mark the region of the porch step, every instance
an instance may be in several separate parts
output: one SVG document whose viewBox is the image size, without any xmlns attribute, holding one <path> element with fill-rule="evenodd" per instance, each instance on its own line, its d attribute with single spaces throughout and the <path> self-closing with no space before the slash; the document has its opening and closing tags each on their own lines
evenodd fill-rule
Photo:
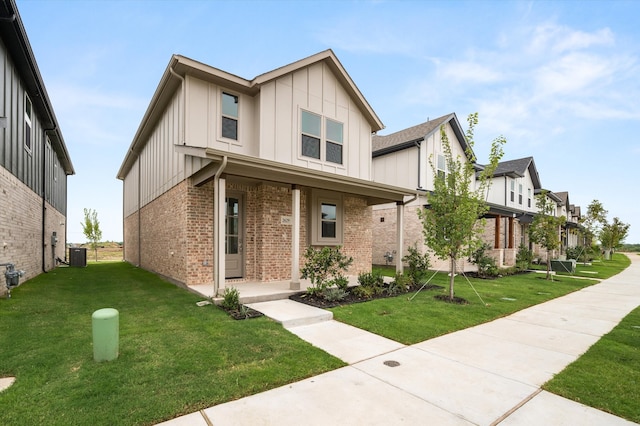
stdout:
<svg viewBox="0 0 640 426">
<path fill-rule="evenodd" d="M 304 304 L 287 299 L 268 301 L 247 304 L 247 306 L 282 324 L 283 328 L 290 328 L 305 325 L 315 324 L 320 322 L 332 320 L 333 316 L 332 312 Z"/>
</svg>

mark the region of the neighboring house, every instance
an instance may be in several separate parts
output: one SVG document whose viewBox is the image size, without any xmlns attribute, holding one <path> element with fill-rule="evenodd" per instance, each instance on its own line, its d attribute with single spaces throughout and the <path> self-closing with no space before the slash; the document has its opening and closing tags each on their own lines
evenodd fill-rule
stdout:
<svg viewBox="0 0 640 426">
<path fill-rule="evenodd" d="M 179 55 L 172 56 L 117 175 L 123 181 L 124 201 L 124 259 L 187 286 L 212 284 L 215 295 L 226 287 L 225 280 L 261 282 L 290 280 L 292 289 L 299 288 L 299 273 L 305 247 L 342 246 L 345 254 L 355 258 L 348 274 L 370 271 L 372 260 L 371 205 L 402 202 L 408 190 L 372 181 L 371 135 L 383 128 L 382 123 L 330 49 L 248 80 Z"/>
<path fill-rule="evenodd" d="M 492 254 L 498 267 L 514 266 L 518 248 L 521 244 L 530 249 L 534 249 L 528 238 L 529 225 L 537 211 L 535 196 L 541 189 L 540 178 L 532 156 L 518 159 L 505 161 L 499 163 L 493 175 L 487 197 L 489 210 L 485 216 L 487 220 L 485 230 L 484 240 L 492 247 Z"/>
<path fill-rule="evenodd" d="M 22 281 L 56 267 L 56 257 L 65 258 L 67 219 L 67 176 L 75 173 L 55 115 L 14 0 L 1 0 L 0 5 L 0 64 L 3 81 L 0 87 L 2 101 L 0 118 L 0 263 L 13 263 L 17 269 L 26 271 Z M 0 268 L 1 276 L 0 294 L 6 291 L 4 283 L 4 268 Z"/>
<path fill-rule="evenodd" d="M 580 219 L 580 207 L 569 203 L 569 193 L 565 191 L 566 192 L 557 192 L 553 193 L 560 199 L 558 206 L 557 216 L 564 216 L 566 221 L 561 230 L 561 240 L 560 255 L 564 256 L 567 248 L 572 248 L 581 245 L 579 229 L 580 229 L 579 221 Z"/>
<path fill-rule="evenodd" d="M 401 257 L 407 253 L 407 248 L 415 246 L 422 254 L 428 250 L 424 243 L 422 224 L 418 216 L 418 211 L 428 204 L 426 194 L 434 189 L 434 172 L 431 165 L 435 166 L 439 175 L 447 173 L 440 128 L 444 126 L 454 156 L 466 160 L 467 144 L 464 132 L 455 114 L 452 113 L 388 135 L 374 135 L 373 140 L 373 166 L 374 180 L 405 188 L 414 193 L 412 197 L 407 197 L 402 204 L 386 204 L 373 206 L 373 264 L 395 264 L 397 268 L 402 266 Z M 447 268 L 447 262 L 431 256 L 432 269 Z M 395 245 L 399 234 L 403 243 L 401 250 Z M 458 268 L 470 269 L 462 259 Z M 403 213 L 397 208 L 404 204 Z"/>
</svg>

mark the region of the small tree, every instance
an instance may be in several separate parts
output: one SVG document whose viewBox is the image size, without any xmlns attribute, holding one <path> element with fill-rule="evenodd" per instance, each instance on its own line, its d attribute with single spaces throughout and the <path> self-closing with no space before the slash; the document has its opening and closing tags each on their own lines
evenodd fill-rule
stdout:
<svg viewBox="0 0 640 426">
<path fill-rule="evenodd" d="M 603 225 L 607 223 L 606 217 L 608 212 L 603 206 L 601 202 L 597 200 L 593 200 L 587 208 L 586 214 L 581 221 L 582 226 L 581 230 L 585 240 L 585 246 L 590 248 L 593 244 L 593 240 L 598 236 Z"/>
<path fill-rule="evenodd" d="M 566 220 L 565 216 L 558 217 L 554 216 L 556 205 L 547 195 L 549 191 L 543 191 L 536 195 L 536 205 L 538 212 L 535 216 L 529 228 L 529 235 L 532 242 L 540 245 L 546 249 L 547 256 L 547 271 L 546 280 L 551 279 L 550 266 L 550 257 L 551 251 L 557 249 L 560 245 L 560 235 L 559 231 L 560 227 Z"/>
<path fill-rule="evenodd" d="M 599 234 L 599 239 L 602 245 L 604 251 L 605 259 L 609 260 L 612 251 L 617 248 L 622 244 L 628 233 L 630 225 L 622 222 L 616 216 L 611 224 L 607 223 L 603 226 Z"/>
<path fill-rule="evenodd" d="M 348 280 L 344 275 L 353 261 L 353 258 L 342 253 L 340 246 L 334 247 L 324 247 L 321 249 L 315 249 L 309 246 L 304 255 L 305 259 L 305 263 L 301 270 L 301 277 L 311 281 L 312 286 L 306 289 L 308 294 L 324 296 L 325 291 L 334 286 L 346 291 L 348 284 Z"/>
<path fill-rule="evenodd" d="M 476 177 L 476 157 L 472 150 L 474 142 L 473 136 L 475 126 L 478 122 L 478 113 L 468 115 L 469 126 L 466 136 L 467 147 L 466 158 L 453 157 L 451 146 L 443 124 L 440 128 L 446 170 L 444 175 L 438 173 L 438 169 L 434 166 L 432 157 L 429 161 L 434 174 L 434 190 L 428 197 L 429 207 L 418 212 L 423 224 L 423 233 L 426 245 L 432 250 L 439 259 L 449 260 L 450 266 L 449 299 L 454 300 L 454 280 L 456 272 L 456 263 L 460 258 L 468 256 L 482 244 L 480 236 L 485 222 L 481 218 L 488 209 L 485 199 L 486 192 L 492 184 L 490 180 L 503 154 L 502 146 L 507 140 L 503 137 L 496 138 L 492 143 L 488 164 L 476 179 L 478 183 L 475 189 Z"/>
<path fill-rule="evenodd" d="M 100 229 L 100 225 L 98 220 L 97 213 L 95 210 L 84 208 L 84 220 L 81 224 L 83 228 L 83 232 L 85 236 L 90 243 L 91 248 L 94 250 L 96 263 L 97 261 L 97 249 L 98 243 L 102 238 L 102 232 Z"/>
</svg>

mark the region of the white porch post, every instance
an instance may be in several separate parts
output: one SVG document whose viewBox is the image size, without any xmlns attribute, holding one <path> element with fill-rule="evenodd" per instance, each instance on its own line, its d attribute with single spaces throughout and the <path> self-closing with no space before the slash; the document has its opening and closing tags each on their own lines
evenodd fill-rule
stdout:
<svg viewBox="0 0 640 426">
<path fill-rule="evenodd" d="M 404 206 L 403 202 L 397 202 L 397 237 L 396 260 L 396 273 L 402 273 L 403 269 L 402 258 L 404 257 L 403 253 L 404 241 L 404 237 L 403 233 L 404 227 Z"/>
<path fill-rule="evenodd" d="M 217 184 L 214 189 L 214 274 L 214 289 L 217 289 L 217 293 L 224 291 L 225 285 L 225 215 L 226 193 L 226 179 L 221 177 L 217 180 Z"/>
<path fill-rule="evenodd" d="M 299 271 L 300 269 L 299 261 L 300 247 L 300 191 L 295 185 L 292 189 L 292 250 L 291 275 L 290 290 L 300 290 L 300 285 Z"/>
</svg>

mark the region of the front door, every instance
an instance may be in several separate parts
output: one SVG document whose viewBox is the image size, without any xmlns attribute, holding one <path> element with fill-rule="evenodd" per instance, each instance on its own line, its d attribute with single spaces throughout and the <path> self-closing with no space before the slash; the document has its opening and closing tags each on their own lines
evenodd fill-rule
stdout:
<svg viewBox="0 0 640 426">
<path fill-rule="evenodd" d="M 238 278 L 243 276 L 243 215 L 242 196 L 233 194 L 226 198 L 225 209 L 225 264 L 226 278 Z"/>
</svg>

